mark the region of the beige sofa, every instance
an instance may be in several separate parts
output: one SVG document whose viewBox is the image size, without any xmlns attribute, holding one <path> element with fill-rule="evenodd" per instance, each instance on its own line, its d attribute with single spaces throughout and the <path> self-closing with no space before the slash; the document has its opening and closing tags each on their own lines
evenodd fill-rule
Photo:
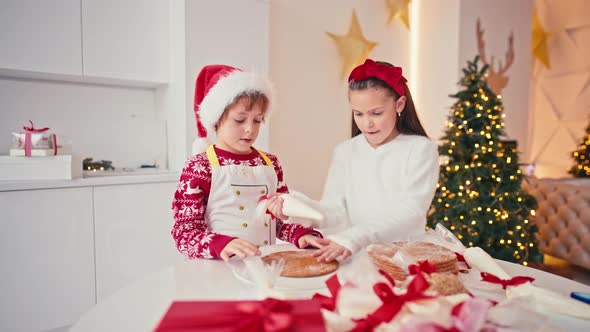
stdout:
<svg viewBox="0 0 590 332">
<path fill-rule="evenodd" d="M 536 212 L 536 221 L 539 231 L 538 238 L 541 251 L 546 254 L 564 259 L 573 264 L 590 269 L 590 179 L 539 179 L 532 177 L 528 177 L 523 180 L 523 188 L 537 199 L 539 207 Z"/>
</svg>

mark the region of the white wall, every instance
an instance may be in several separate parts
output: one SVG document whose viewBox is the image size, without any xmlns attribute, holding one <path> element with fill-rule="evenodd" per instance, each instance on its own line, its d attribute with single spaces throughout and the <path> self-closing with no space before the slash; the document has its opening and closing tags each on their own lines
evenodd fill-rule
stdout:
<svg viewBox="0 0 590 332">
<path fill-rule="evenodd" d="M 478 52 L 476 34 L 476 23 L 478 16 L 481 20 L 486 46 L 486 56 L 490 62 L 492 56 L 503 61 L 507 49 L 509 32 L 514 30 L 515 62 L 506 74 L 510 77 L 508 84 L 502 93 L 506 116 L 506 131 L 508 138 L 518 140 L 520 152 L 526 152 L 527 144 L 528 109 L 528 96 L 530 69 L 530 39 L 532 2 L 528 0 L 519 1 L 501 0 L 492 2 L 480 0 L 419 0 L 419 25 L 416 67 L 417 75 L 416 103 L 423 123 L 429 135 L 436 140 L 444 134 L 445 122 L 449 114 L 449 109 L 455 100 L 448 96 L 459 91 L 457 83 L 463 75 L 462 71 L 468 60 L 472 60 Z"/>
<path fill-rule="evenodd" d="M 570 0 L 565 7 L 562 1 L 545 0 L 535 2 L 541 24 L 550 35 L 547 42 L 551 68 L 547 69 L 535 59 L 532 78 L 529 137 L 530 161 L 537 164 L 536 175 L 540 177 L 558 177 L 569 176 L 566 171 L 575 164 L 570 155 L 577 147 L 586 127 L 590 121 L 590 42 L 590 0 Z"/>
<path fill-rule="evenodd" d="M 263 74 L 268 75 L 268 19 L 268 3 L 264 1 L 253 0 L 241 1 L 220 0 L 216 1 L 186 1 L 186 26 L 186 126 L 187 154 L 190 153 L 191 146 L 197 132 L 193 107 L 195 80 L 201 68 L 208 64 L 225 64 L 258 71 Z M 255 146 L 264 150 L 268 150 L 268 130 L 266 126 L 260 133 Z"/>
<path fill-rule="evenodd" d="M 430 138 L 436 141 L 442 136 L 446 120 L 453 102 L 449 94 L 456 92 L 456 83 L 459 79 L 459 74 L 457 70 L 459 63 L 460 8 L 462 3 L 460 0 L 421 0 L 414 3 L 418 3 L 418 29 L 416 53 L 417 58 L 414 60 L 416 77 L 414 99 L 420 118 Z"/>
<path fill-rule="evenodd" d="M 151 89 L 132 88 L 33 80 L 0 78 L 0 154 L 8 154 L 11 142 L 11 132 L 18 131 L 31 120 L 39 127 L 50 127 L 52 132 L 68 137 L 72 141 L 74 154 L 79 157 L 92 157 L 96 160 L 101 159 L 112 160 L 115 167 L 137 167 L 143 163 L 152 163 L 156 161 L 161 165 L 166 165 L 166 145 L 165 122 L 157 116 L 155 102 L 155 90 Z"/>
<path fill-rule="evenodd" d="M 157 109 L 162 111 L 162 115 L 166 121 L 168 169 L 172 170 L 181 170 L 184 165 L 188 151 L 186 118 L 187 110 L 185 98 L 187 92 L 185 62 L 186 64 L 185 44 L 186 40 L 185 17 L 185 0 L 170 1 L 170 18 L 169 39 L 170 43 L 168 51 L 169 67 L 169 80 L 167 85 L 159 87 L 156 91 L 156 97 Z"/>
<path fill-rule="evenodd" d="M 321 196 L 324 181 L 335 145 L 349 137 L 350 113 L 346 95 L 346 82 L 339 79 L 341 62 L 334 42 L 326 36 L 325 31 L 343 35 L 348 31 L 352 9 L 356 9 L 362 31 L 366 38 L 380 43 L 369 56 L 375 59 L 384 60 L 403 67 L 414 97 L 418 113 L 427 132 L 434 141 L 443 135 L 445 122 L 454 101 L 449 95 L 457 92 L 462 66 L 476 55 L 475 20 L 480 16 L 485 30 L 488 56 L 504 57 L 509 29 L 514 30 L 516 60 L 509 72 L 510 80 L 503 93 L 507 115 L 506 119 L 508 136 L 518 140 L 521 151 L 526 149 L 528 109 L 528 80 L 530 69 L 531 0 L 515 1 L 504 0 L 491 2 L 480 0 L 413 0 L 411 8 L 411 32 L 395 19 L 392 25 L 385 24 L 388 12 L 384 1 L 319 1 L 305 0 L 301 1 L 271 0 L 270 33 L 271 75 L 279 91 L 278 105 L 279 111 L 271 126 L 271 151 L 278 154 L 286 171 L 286 179 L 291 188 L 305 192 L 316 198 Z"/>
<path fill-rule="evenodd" d="M 277 113 L 273 118 L 270 132 L 271 152 L 276 153 L 283 164 L 286 180 L 291 189 L 304 192 L 318 199 L 321 195 L 333 149 L 337 143 L 349 138 L 351 117 L 347 97 L 346 81 L 340 79 L 341 63 L 336 45 L 324 32 L 330 32 L 341 35 L 348 33 L 353 8 L 355 7 L 363 33 L 367 39 L 380 43 L 371 53 L 370 57 L 405 67 L 409 66 L 409 33 L 400 21 L 396 21 L 391 25 L 387 25 L 387 11 L 384 1 L 327 0 L 323 1 L 303 0 L 299 1 L 273 0 L 270 4 L 270 72 L 278 90 Z"/>
<path fill-rule="evenodd" d="M 512 30 L 514 34 L 514 48 L 515 58 L 513 64 L 506 73 L 509 78 L 508 84 L 501 93 L 506 116 L 505 120 L 507 138 L 518 140 L 518 150 L 523 153 L 521 162 L 526 160 L 528 144 L 528 113 L 529 91 L 532 59 L 531 54 L 532 10 L 533 6 L 532 0 L 496 0 L 492 1 L 480 0 L 461 1 L 460 18 L 459 75 L 462 75 L 461 68 L 465 67 L 467 60 L 472 60 L 478 52 L 476 34 L 476 21 L 480 17 L 484 36 L 486 58 L 491 63 L 492 57 L 505 63 L 505 54 L 508 48 L 508 38 Z M 453 93 L 458 90 L 454 88 Z M 495 68 L 499 68 L 496 63 Z"/>
</svg>

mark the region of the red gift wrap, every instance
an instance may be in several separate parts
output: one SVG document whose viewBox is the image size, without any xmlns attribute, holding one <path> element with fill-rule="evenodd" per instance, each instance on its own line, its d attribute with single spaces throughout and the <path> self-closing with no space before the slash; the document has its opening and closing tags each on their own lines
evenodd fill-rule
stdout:
<svg viewBox="0 0 590 332">
<path fill-rule="evenodd" d="M 300 331 L 313 332 L 326 331 L 319 303 L 312 300 L 293 300 L 285 301 L 269 298 L 262 301 L 174 301 L 154 331 L 159 332 L 201 331 L 232 332 L 296 332 Z"/>
</svg>

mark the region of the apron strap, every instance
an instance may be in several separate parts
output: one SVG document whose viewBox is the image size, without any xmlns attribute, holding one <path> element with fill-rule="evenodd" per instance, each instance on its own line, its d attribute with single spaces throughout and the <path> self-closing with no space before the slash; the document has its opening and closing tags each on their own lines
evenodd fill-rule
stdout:
<svg viewBox="0 0 590 332">
<path fill-rule="evenodd" d="M 268 156 L 263 152 L 253 147 L 251 148 L 253 149 L 259 153 L 259 154 L 263 159 L 266 162 L 267 166 L 273 166 L 272 162 Z"/>
<path fill-rule="evenodd" d="M 208 159 L 211 166 L 212 167 L 219 167 L 220 165 L 218 157 L 215 151 L 213 143 L 212 145 L 211 143 L 206 150 L 206 154 Z M 256 148 L 252 147 L 263 159 L 266 162 L 267 166 L 273 166 L 272 162 L 268 156 L 264 153 Z"/>
<path fill-rule="evenodd" d="M 220 165 L 217 155 L 215 151 L 213 143 L 212 145 L 211 143 L 206 150 L 206 154 L 209 161 L 211 167 L 219 167 Z"/>
</svg>

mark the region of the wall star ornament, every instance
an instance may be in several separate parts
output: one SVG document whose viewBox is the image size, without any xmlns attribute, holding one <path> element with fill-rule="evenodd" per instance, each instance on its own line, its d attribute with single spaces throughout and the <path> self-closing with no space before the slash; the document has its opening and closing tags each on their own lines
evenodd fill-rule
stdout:
<svg viewBox="0 0 590 332">
<path fill-rule="evenodd" d="M 337 45 L 340 56 L 342 60 L 342 66 L 341 79 L 346 77 L 347 74 L 355 67 L 363 63 L 368 56 L 370 52 L 379 43 L 368 40 L 363 36 L 359 22 L 355 10 L 353 10 L 352 16 L 348 33 L 345 35 L 337 35 L 333 33 L 327 32 L 326 33 Z"/>
<path fill-rule="evenodd" d="M 532 37 L 532 52 L 535 58 L 545 65 L 546 69 L 550 69 L 550 63 L 548 51 L 547 41 L 550 35 L 543 27 L 540 22 L 539 18 L 536 12 L 533 14 Z"/>
<path fill-rule="evenodd" d="M 394 18 L 398 18 L 403 22 L 407 29 L 410 29 L 409 16 L 409 6 L 412 0 L 386 0 L 386 4 L 388 8 L 389 12 L 389 16 L 387 22 L 389 25 L 393 20 Z"/>
</svg>

